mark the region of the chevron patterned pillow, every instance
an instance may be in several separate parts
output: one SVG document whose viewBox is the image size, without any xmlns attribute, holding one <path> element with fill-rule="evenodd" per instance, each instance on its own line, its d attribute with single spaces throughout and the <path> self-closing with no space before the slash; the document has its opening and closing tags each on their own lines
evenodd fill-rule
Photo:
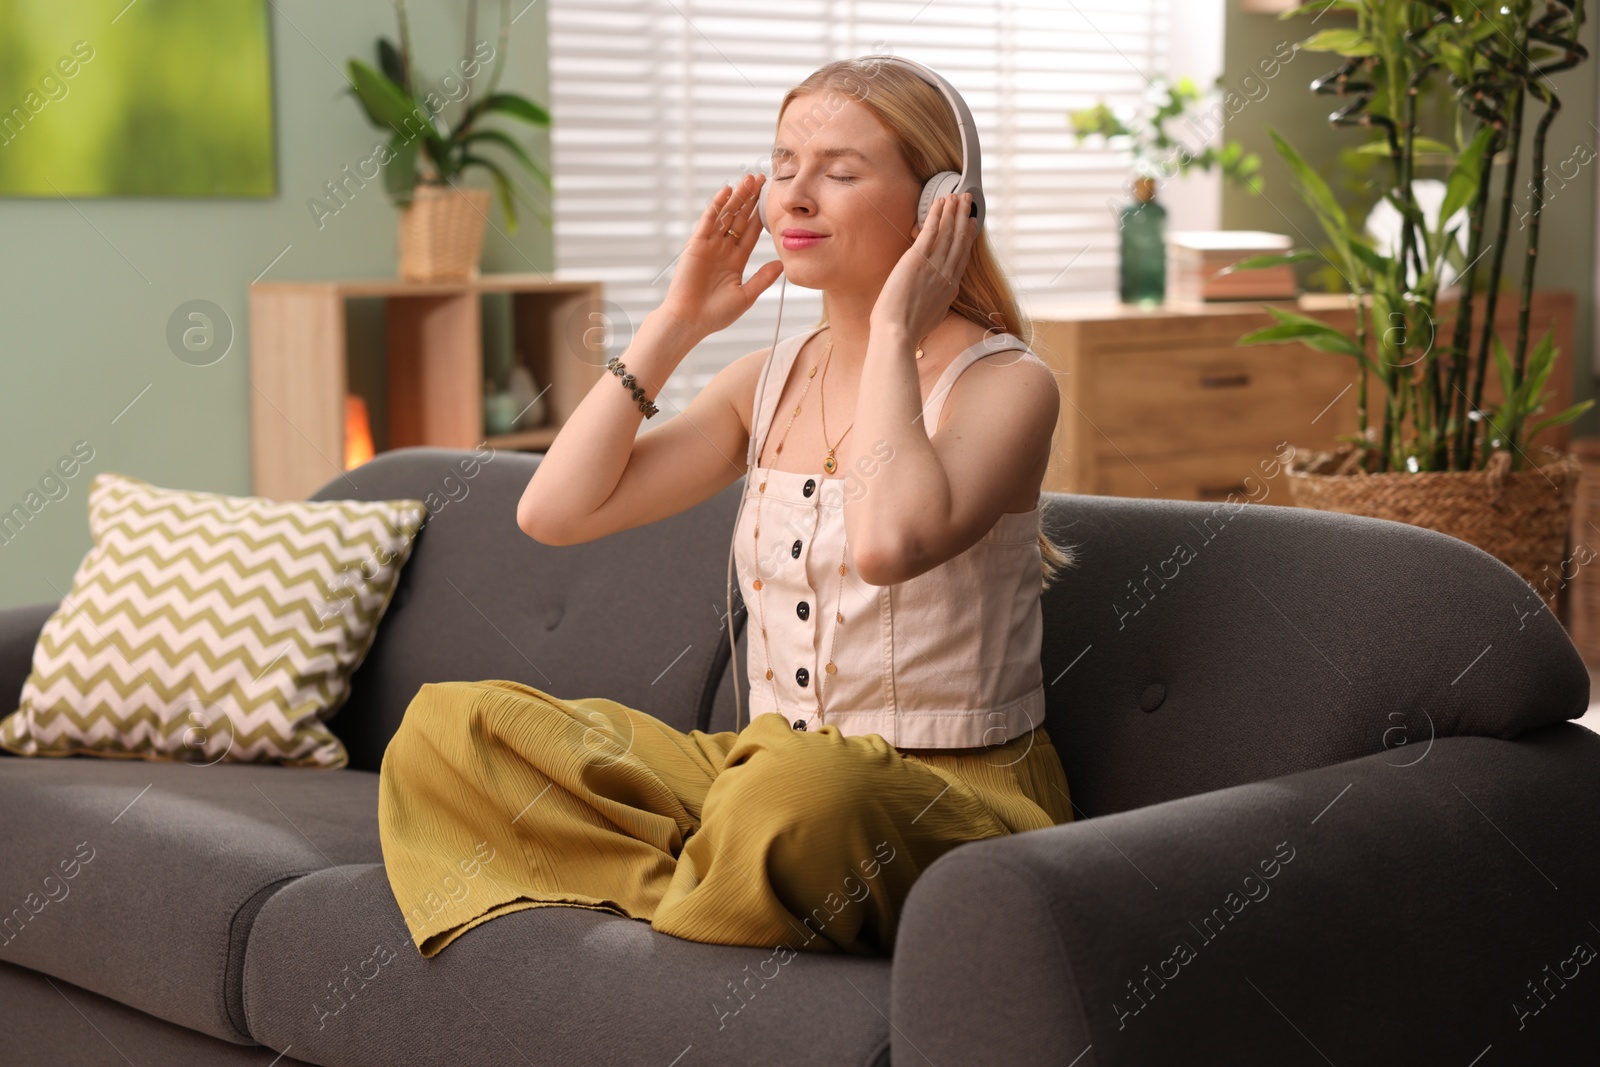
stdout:
<svg viewBox="0 0 1600 1067">
<path fill-rule="evenodd" d="M 226 761 L 337 768 L 347 765 L 348 752 L 324 723 L 348 698 L 350 677 L 367 654 L 427 512 L 420 500 L 293 502 L 164 489 L 130 476 L 103 471 L 90 483 L 88 505 L 93 546 L 80 565 L 68 595 L 43 627 L 17 710 L 0 721 L 0 746 L 20 755 L 89 755 L 208 764 Z"/>
</svg>

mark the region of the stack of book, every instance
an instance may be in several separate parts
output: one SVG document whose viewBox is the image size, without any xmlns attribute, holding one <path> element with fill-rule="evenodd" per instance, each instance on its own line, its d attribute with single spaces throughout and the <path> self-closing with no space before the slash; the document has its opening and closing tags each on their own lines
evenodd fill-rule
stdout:
<svg viewBox="0 0 1600 1067">
<path fill-rule="evenodd" d="M 1167 240 L 1167 300 L 1173 301 L 1264 300 L 1292 300 L 1298 297 L 1298 289 L 1292 265 L 1284 264 L 1266 268 L 1218 273 L 1228 267 L 1256 255 L 1288 253 L 1293 245 L 1290 236 L 1271 232 L 1239 231 L 1170 231 Z"/>
</svg>

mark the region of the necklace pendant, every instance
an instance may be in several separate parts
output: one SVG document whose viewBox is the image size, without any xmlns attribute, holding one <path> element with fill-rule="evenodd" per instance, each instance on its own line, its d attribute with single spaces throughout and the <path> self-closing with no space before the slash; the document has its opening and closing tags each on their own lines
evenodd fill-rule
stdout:
<svg viewBox="0 0 1600 1067">
<path fill-rule="evenodd" d="M 761 590 L 762 586 L 762 581 L 759 579 L 757 579 L 752 582 L 753 589 L 757 591 Z"/>
<path fill-rule="evenodd" d="M 837 463 L 831 451 L 830 451 L 823 464 L 825 472 L 831 474 L 837 470 Z"/>
<path fill-rule="evenodd" d="M 766 679 L 771 681 L 774 673 L 770 667 L 766 671 Z"/>
</svg>

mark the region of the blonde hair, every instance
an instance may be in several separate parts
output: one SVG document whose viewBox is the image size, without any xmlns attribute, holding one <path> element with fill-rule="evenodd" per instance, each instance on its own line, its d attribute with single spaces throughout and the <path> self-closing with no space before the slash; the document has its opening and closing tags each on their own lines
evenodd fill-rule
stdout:
<svg viewBox="0 0 1600 1067">
<path fill-rule="evenodd" d="M 791 101 L 815 93 L 837 93 L 866 107 L 890 133 L 910 171 L 921 184 L 940 171 L 961 171 L 962 150 L 958 127 L 948 101 L 938 89 L 899 64 L 866 58 L 838 60 L 824 65 L 786 93 L 779 107 L 780 122 Z M 1008 332 L 1026 345 L 1031 343 L 1031 325 L 1020 312 L 1016 295 L 988 240 L 986 227 L 975 241 L 951 309 L 987 330 Z M 1038 537 L 1041 554 L 1041 590 L 1049 588 L 1062 568 L 1077 566 L 1071 548 L 1058 545 L 1040 529 Z M 828 324 L 826 293 L 817 327 Z"/>
</svg>

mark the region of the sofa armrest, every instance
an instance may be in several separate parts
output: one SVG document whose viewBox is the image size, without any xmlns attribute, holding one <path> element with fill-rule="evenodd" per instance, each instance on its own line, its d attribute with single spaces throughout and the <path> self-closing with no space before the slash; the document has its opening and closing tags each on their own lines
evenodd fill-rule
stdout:
<svg viewBox="0 0 1600 1067">
<path fill-rule="evenodd" d="M 44 624 L 59 606 L 59 602 L 47 602 L 0 609 L 0 717 L 17 709 L 21 690 L 31 669 L 33 653 Z"/>
<path fill-rule="evenodd" d="M 1530 584 L 1499 560 L 1463 540 L 1406 523 L 1265 503 L 1228 503 L 1092 496 L 1052 496 L 1051 531 L 1079 547 L 1080 562 L 1045 593 L 1042 671 L 1049 706 L 1047 724 L 1078 806 L 1098 817 L 1381 753 L 1403 736 L 1483 736 L 1503 739 L 1584 715 L 1589 702 L 1589 674 L 1570 637 Z"/>
<path fill-rule="evenodd" d="M 1600 1037 L 1600 861 L 1600 735 L 1562 722 L 1514 738 L 1454 737 L 1098 818 L 962 845 L 928 867 L 909 895 L 897 937 L 892 985 L 893 1059 L 896 1064 L 1135 1065 L 1185 1062 L 1469 1064 L 1492 1045 L 1496 1063 L 1582 1063 Z"/>
</svg>

